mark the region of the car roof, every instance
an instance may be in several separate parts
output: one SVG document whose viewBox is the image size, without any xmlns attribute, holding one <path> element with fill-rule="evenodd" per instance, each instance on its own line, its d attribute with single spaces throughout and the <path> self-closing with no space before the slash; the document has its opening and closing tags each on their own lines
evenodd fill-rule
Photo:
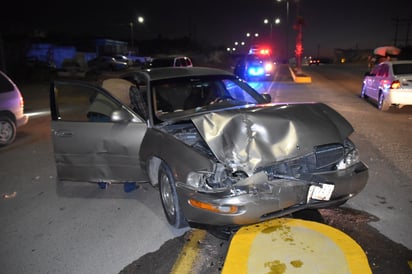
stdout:
<svg viewBox="0 0 412 274">
<path fill-rule="evenodd" d="M 390 64 L 407 64 L 412 63 L 412 60 L 392 60 L 388 61 L 386 61 L 379 63 L 381 64 L 385 64 L 383 63 Z"/>
<path fill-rule="evenodd" d="M 221 75 L 230 76 L 234 76 L 233 74 L 227 71 L 221 69 L 204 67 L 164 67 L 160 68 L 154 68 L 142 70 L 149 74 L 151 80 L 153 81 L 165 79 L 176 78 L 180 77 L 203 76 Z"/>
<path fill-rule="evenodd" d="M 253 54 L 249 54 L 245 56 L 245 58 L 247 61 L 252 60 L 269 60 L 272 58 L 268 55 L 263 55 Z"/>
<path fill-rule="evenodd" d="M 170 55 L 168 56 L 161 56 L 153 57 L 152 60 L 158 60 L 163 59 L 161 60 L 165 59 L 166 60 L 180 58 L 189 58 L 189 57 L 182 55 Z"/>
</svg>

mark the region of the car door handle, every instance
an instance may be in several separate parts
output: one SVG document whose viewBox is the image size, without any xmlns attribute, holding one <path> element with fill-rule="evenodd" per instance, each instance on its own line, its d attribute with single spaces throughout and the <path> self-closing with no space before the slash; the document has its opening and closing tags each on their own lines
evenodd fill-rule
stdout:
<svg viewBox="0 0 412 274">
<path fill-rule="evenodd" d="M 72 132 L 62 131 L 55 131 L 54 134 L 55 136 L 60 137 L 69 137 L 73 136 L 73 133 Z"/>
</svg>

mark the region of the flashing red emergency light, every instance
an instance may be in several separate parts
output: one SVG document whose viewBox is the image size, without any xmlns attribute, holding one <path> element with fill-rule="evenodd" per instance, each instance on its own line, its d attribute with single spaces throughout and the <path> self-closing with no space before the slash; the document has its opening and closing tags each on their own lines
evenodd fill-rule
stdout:
<svg viewBox="0 0 412 274">
<path fill-rule="evenodd" d="M 259 50 L 259 54 L 264 55 L 269 55 L 270 53 L 270 49 L 268 49 L 264 48 L 266 49 L 261 49 Z"/>
<path fill-rule="evenodd" d="M 271 51 L 270 47 L 264 46 L 252 46 L 249 51 L 249 54 L 267 55 L 271 55 Z"/>
</svg>

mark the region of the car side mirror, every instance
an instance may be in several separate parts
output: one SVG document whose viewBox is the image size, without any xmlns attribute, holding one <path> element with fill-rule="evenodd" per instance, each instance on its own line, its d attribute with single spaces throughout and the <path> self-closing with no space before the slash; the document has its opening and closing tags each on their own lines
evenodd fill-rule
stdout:
<svg viewBox="0 0 412 274">
<path fill-rule="evenodd" d="M 111 121 L 114 122 L 126 122 L 130 120 L 130 115 L 125 110 L 121 109 L 122 110 L 116 110 L 111 113 Z"/>
<path fill-rule="evenodd" d="M 267 101 L 265 102 L 270 103 L 272 101 L 271 96 L 270 94 L 265 93 L 263 95 L 262 93 L 262 97 Z"/>
</svg>

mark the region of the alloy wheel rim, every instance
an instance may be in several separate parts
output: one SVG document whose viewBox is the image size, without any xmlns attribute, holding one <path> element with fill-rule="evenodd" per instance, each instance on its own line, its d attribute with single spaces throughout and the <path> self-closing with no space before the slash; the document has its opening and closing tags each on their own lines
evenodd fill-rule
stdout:
<svg viewBox="0 0 412 274">
<path fill-rule="evenodd" d="M 0 125 L 0 140 L 1 142 L 5 142 L 9 140 L 11 138 L 12 134 L 12 129 L 10 124 L 6 122 L 1 122 Z"/>
<path fill-rule="evenodd" d="M 165 205 L 165 208 L 169 216 L 174 216 L 175 210 L 173 202 L 173 197 L 169 179 L 164 173 L 161 178 L 162 182 L 162 199 Z"/>
</svg>

